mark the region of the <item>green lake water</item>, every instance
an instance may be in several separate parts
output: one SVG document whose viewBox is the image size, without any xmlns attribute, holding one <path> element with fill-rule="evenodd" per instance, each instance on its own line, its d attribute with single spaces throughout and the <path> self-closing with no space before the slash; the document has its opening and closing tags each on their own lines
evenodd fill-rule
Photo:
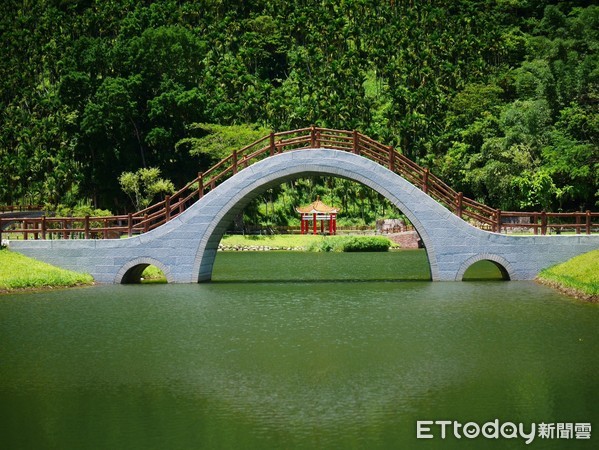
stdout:
<svg viewBox="0 0 599 450">
<path fill-rule="evenodd" d="M 419 449 L 574 449 L 599 448 L 599 306 L 576 301 L 532 282 L 473 281 L 469 282 L 430 282 L 425 251 L 408 251 L 379 254 L 350 254 L 275 252 L 253 253 L 218 253 L 213 282 L 195 285 L 119 285 L 0 296 L 0 449 Z M 439 429 L 432 427 L 433 439 L 417 439 L 417 420 L 487 423 L 498 418 L 499 422 L 568 424 L 591 423 L 591 439 L 535 439 L 529 446 L 521 439 L 456 438 L 452 433 L 442 440 Z M 492 275 L 491 266 L 481 266 L 471 278 Z"/>
</svg>

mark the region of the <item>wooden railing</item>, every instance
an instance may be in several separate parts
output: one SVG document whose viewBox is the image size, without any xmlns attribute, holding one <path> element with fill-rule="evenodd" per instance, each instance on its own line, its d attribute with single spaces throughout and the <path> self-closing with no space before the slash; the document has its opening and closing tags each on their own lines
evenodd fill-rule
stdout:
<svg viewBox="0 0 599 450">
<path fill-rule="evenodd" d="M 10 233 L 10 238 L 21 237 L 25 239 L 119 238 L 123 235 L 131 236 L 149 231 L 160 226 L 176 217 L 223 181 L 261 159 L 291 150 L 323 148 L 340 150 L 355 153 L 383 165 L 412 183 L 461 218 L 480 228 L 495 232 L 501 232 L 511 228 L 532 229 L 535 234 L 547 234 L 551 229 L 555 232 L 570 231 L 589 234 L 599 230 L 599 214 L 590 211 L 570 213 L 522 212 L 506 212 L 495 209 L 463 196 L 462 192 L 457 192 L 428 170 L 415 163 L 390 146 L 384 145 L 358 132 L 309 127 L 291 131 L 272 133 L 239 150 L 235 151 L 205 172 L 199 173 L 197 177 L 171 196 L 140 211 L 126 215 L 103 217 L 82 217 L 0 218 L 0 240 L 2 236 L 2 224 L 11 221 L 11 226 L 3 232 Z M 516 223 L 513 218 L 522 218 Z"/>
</svg>

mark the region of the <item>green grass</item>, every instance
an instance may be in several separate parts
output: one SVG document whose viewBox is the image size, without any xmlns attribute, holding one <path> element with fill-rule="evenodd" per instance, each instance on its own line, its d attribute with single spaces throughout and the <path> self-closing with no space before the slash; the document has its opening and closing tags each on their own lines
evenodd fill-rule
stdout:
<svg viewBox="0 0 599 450">
<path fill-rule="evenodd" d="M 166 283 L 167 281 L 166 277 L 162 271 L 157 266 L 150 265 L 143 271 L 142 275 L 142 283 L 147 284 L 157 284 Z"/>
<path fill-rule="evenodd" d="M 87 284 L 92 284 L 93 282 L 91 275 L 78 273 L 58 268 L 11 251 L 3 248 L 0 252 L 0 290 L 4 290 L 9 291 L 19 289 L 24 289 L 54 287 L 64 287 Z"/>
<path fill-rule="evenodd" d="M 283 235 L 227 235 L 222 238 L 220 244 L 226 248 L 233 247 L 247 247 L 266 246 L 272 249 L 286 249 L 290 248 L 309 251 L 335 251 L 341 242 L 348 242 L 350 239 L 357 247 L 363 241 L 375 239 L 371 236 L 333 236 L 285 234 Z M 385 238 L 375 237 L 382 240 L 389 241 Z"/>
<path fill-rule="evenodd" d="M 564 290 L 570 290 L 582 297 L 595 301 L 599 301 L 599 249 L 580 255 L 560 264 L 548 268 L 541 271 L 538 278 L 542 282 L 553 285 Z"/>
<path fill-rule="evenodd" d="M 312 244 L 316 242 L 321 242 L 326 237 L 317 235 L 301 235 L 288 234 L 284 235 L 224 235 L 220 243 L 221 245 L 229 247 L 267 246 L 273 248 L 283 249 L 283 248 L 306 249 Z"/>
</svg>

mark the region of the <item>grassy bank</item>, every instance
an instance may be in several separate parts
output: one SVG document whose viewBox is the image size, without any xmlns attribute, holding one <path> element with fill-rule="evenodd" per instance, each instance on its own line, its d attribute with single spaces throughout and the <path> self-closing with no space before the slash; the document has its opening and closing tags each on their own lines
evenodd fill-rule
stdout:
<svg viewBox="0 0 599 450">
<path fill-rule="evenodd" d="M 323 240 L 324 236 L 284 234 L 278 234 L 274 235 L 224 235 L 220 243 L 222 249 L 232 249 L 258 247 L 267 247 L 271 249 L 284 249 L 305 250 L 312 244 Z"/>
<path fill-rule="evenodd" d="M 150 265 L 143 272 L 141 276 L 142 278 L 142 283 L 149 284 L 147 283 L 155 284 L 159 284 L 166 283 L 167 281 L 166 277 L 162 271 L 158 268 L 156 266 Z"/>
<path fill-rule="evenodd" d="M 548 268 L 541 271 L 537 279 L 542 283 L 556 288 L 570 295 L 594 302 L 599 302 L 599 249 L 575 257 L 563 263 Z"/>
<path fill-rule="evenodd" d="M 4 249 L 0 251 L 0 292 L 9 292 L 14 290 L 27 289 L 38 289 L 58 287 L 66 287 L 80 285 L 93 284 L 93 279 L 90 275 L 78 273 L 58 268 L 53 266 L 24 256 L 20 254 Z"/>
<path fill-rule="evenodd" d="M 342 251 L 343 247 L 342 243 L 348 243 L 351 239 L 353 247 L 357 247 L 362 243 L 366 244 L 371 241 L 382 239 L 388 242 L 393 249 L 394 244 L 387 240 L 389 239 L 370 236 L 332 236 L 310 235 L 290 235 L 270 235 L 266 236 L 262 235 L 228 235 L 223 237 L 220 244 L 221 249 L 227 250 L 250 249 L 292 250 L 315 251 Z"/>
</svg>

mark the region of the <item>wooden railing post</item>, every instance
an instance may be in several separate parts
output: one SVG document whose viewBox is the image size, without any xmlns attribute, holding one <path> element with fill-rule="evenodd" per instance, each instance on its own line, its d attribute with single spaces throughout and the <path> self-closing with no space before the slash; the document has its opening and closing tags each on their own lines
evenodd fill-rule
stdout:
<svg viewBox="0 0 599 450">
<path fill-rule="evenodd" d="M 358 155 L 360 154 L 359 145 L 359 135 L 357 131 L 355 130 L 353 130 L 353 153 Z"/>
<path fill-rule="evenodd" d="M 166 195 L 165 198 L 165 220 L 168 222 L 170 220 L 171 212 L 170 202 L 171 198 L 170 195 Z"/>
<path fill-rule="evenodd" d="M 422 189 L 424 193 L 428 193 L 429 174 L 429 170 L 428 168 L 424 168 L 423 178 L 422 185 Z"/>
<path fill-rule="evenodd" d="M 132 213 L 129 213 L 128 216 L 128 237 L 132 237 L 133 227 L 133 222 Z"/>
<path fill-rule="evenodd" d="M 47 227 L 46 221 L 46 217 L 44 214 L 41 219 L 41 233 L 42 239 L 46 240 L 46 225 Z"/>
<path fill-rule="evenodd" d="M 63 231 L 62 235 L 63 239 L 67 239 L 68 238 L 67 233 L 67 221 L 66 219 L 62 221 L 62 225 Z"/>
<path fill-rule="evenodd" d="M 592 211 L 588 210 L 586 212 L 586 233 L 587 235 L 591 234 L 591 227 L 592 223 L 591 218 L 591 212 Z"/>
<path fill-rule="evenodd" d="M 316 133 L 315 126 L 313 125 L 311 125 L 310 130 L 310 144 L 311 148 L 316 148 Z"/>
<path fill-rule="evenodd" d="M 547 231 L 547 218 L 546 213 L 547 212 L 543 211 L 541 213 L 541 233 L 542 235 L 546 235 Z"/>
<path fill-rule="evenodd" d="M 23 222 L 24 235 L 24 240 L 28 240 L 28 223 L 25 219 Z"/>
<path fill-rule="evenodd" d="M 198 174 L 198 199 L 201 199 L 203 196 L 204 187 L 203 182 L 203 175 L 200 171 Z"/>
<path fill-rule="evenodd" d="M 233 164 L 232 163 L 233 174 L 237 174 L 238 170 L 238 163 L 237 150 L 234 150 L 232 154 L 232 158 Z"/>
<path fill-rule="evenodd" d="M 272 131 L 271 130 L 269 137 L 269 152 L 270 156 L 272 156 L 276 153 L 275 136 L 274 132 Z"/>
<path fill-rule="evenodd" d="M 456 215 L 460 218 L 462 218 L 463 198 L 463 193 L 461 192 L 459 192 L 457 196 L 456 213 Z"/>
<path fill-rule="evenodd" d="M 496 231 L 497 233 L 501 233 L 502 227 L 502 216 L 501 211 L 502 210 L 498 209 L 496 211 Z"/>
<path fill-rule="evenodd" d="M 85 239 L 90 239 L 90 219 L 89 221 L 90 216 L 88 215 L 86 215 L 84 219 L 84 235 Z"/>
<path fill-rule="evenodd" d="M 388 147 L 389 169 L 394 172 L 395 170 L 395 152 L 393 146 L 390 146 Z"/>
</svg>

